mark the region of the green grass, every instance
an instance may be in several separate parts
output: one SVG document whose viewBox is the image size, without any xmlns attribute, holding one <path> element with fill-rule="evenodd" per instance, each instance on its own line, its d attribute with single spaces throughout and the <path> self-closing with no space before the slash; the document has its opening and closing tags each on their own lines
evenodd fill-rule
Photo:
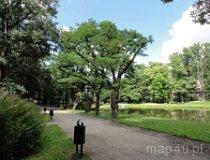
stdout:
<svg viewBox="0 0 210 160">
<path fill-rule="evenodd" d="M 147 129 L 165 133 L 183 137 L 186 137 L 192 139 L 206 142 L 210 142 L 210 124 L 208 123 L 195 122 L 176 120 L 172 120 L 160 118 L 152 117 L 147 117 L 143 116 L 141 117 L 137 116 L 129 117 L 124 116 L 124 117 L 119 118 L 118 122 L 125 124 Z"/>
<path fill-rule="evenodd" d="M 42 114 L 43 119 L 46 123 L 49 122 L 50 122 L 50 116 L 47 114 Z"/>
<path fill-rule="evenodd" d="M 42 141 L 43 145 L 41 149 L 40 147 L 40 151 L 39 153 L 28 158 L 26 159 L 29 160 L 69 160 L 71 155 L 74 151 L 74 146 L 72 140 L 63 132 L 59 126 L 55 125 L 50 125 L 46 127 L 42 136 Z"/>
<path fill-rule="evenodd" d="M 169 134 L 178 136 L 185 137 L 192 139 L 210 143 L 210 123 L 195 122 L 178 120 L 170 120 L 172 119 L 154 117 L 144 116 L 137 114 L 119 114 L 118 119 L 114 121 L 116 121 L 116 122 L 128 125 L 155 131 Z M 99 118 L 107 119 L 110 120 L 111 118 L 110 113 L 107 111 L 102 110 L 100 115 Z M 95 116 L 93 111 L 87 115 Z"/>
<path fill-rule="evenodd" d="M 134 104 L 125 104 L 124 106 L 125 110 L 127 108 L 134 108 L 151 109 L 205 109 L 210 110 L 210 101 L 191 101 L 193 102 L 179 103 L 164 104 L 150 103 Z M 106 104 L 100 107 L 103 109 L 109 109 L 110 107 L 110 105 L 108 104 Z M 122 105 L 119 105 L 120 109 Z"/>
</svg>

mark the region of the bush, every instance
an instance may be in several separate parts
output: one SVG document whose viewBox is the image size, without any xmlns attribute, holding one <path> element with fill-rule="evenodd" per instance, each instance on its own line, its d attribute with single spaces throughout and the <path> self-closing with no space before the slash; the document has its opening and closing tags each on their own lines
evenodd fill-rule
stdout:
<svg viewBox="0 0 210 160">
<path fill-rule="evenodd" d="M 1 160 L 5 160 L 20 159 L 36 151 L 41 142 L 40 140 L 40 136 L 43 130 L 43 119 L 40 113 L 39 114 L 39 110 L 35 105 L 19 99 L 20 98 L 11 97 L 4 95 L 0 91 L 0 158 Z"/>
<path fill-rule="evenodd" d="M 10 80 L 9 79 L 5 79 L 2 81 L 0 81 L 0 92 L 2 91 L 6 91 L 13 95 L 17 95 L 22 96 L 26 93 L 26 90 L 23 86 L 16 84 Z"/>
</svg>

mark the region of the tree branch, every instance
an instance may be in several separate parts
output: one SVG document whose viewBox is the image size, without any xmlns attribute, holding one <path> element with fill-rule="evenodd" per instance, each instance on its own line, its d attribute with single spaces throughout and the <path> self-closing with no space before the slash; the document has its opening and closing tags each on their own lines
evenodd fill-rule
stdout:
<svg viewBox="0 0 210 160">
<path fill-rule="evenodd" d="M 88 80 L 81 76 L 71 73 L 67 72 L 61 68 L 61 64 L 59 67 L 59 69 L 60 71 L 68 75 L 79 78 L 83 80 L 88 83 L 91 87 L 94 87 L 94 85 Z"/>
<path fill-rule="evenodd" d="M 129 62 L 125 65 L 125 67 L 120 70 L 118 74 L 118 77 L 116 78 L 121 78 L 122 76 L 133 62 L 134 62 L 134 60 L 139 52 L 141 51 L 141 49 L 145 47 L 146 43 L 143 43 L 139 49 L 135 52 L 133 56 L 130 60 L 131 61 L 127 61 Z"/>
<path fill-rule="evenodd" d="M 83 41 L 79 42 L 74 46 L 72 48 L 77 54 L 78 55 L 85 60 L 85 61 L 93 66 L 95 70 L 98 70 L 98 67 L 86 57 L 84 56 L 76 49 L 79 44 L 83 43 Z M 92 53 L 91 52 L 91 54 L 92 54 Z"/>
<path fill-rule="evenodd" d="M 38 14 L 32 13 L 29 13 L 25 14 L 25 15 L 21 17 L 16 21 L 12 24 L 7 27 L 10 29 L 11 29 L 20 23 L 27 19 L 29 20 L 30 19 L 33 17 L 34 17 Z"/>
</svg>

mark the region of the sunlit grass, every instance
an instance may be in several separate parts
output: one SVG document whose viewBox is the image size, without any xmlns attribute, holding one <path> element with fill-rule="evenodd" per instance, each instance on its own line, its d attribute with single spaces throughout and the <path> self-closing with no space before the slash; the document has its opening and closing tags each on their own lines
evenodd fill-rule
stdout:
<svg viewBox="0 0 210 160">
<path fill-rule="evenodd" d="M 191 101 L 193 102 L 179 103 L 174 103 L 166 104 L 168 103 L 163 104 L 153 103 L 146 103 L 136 104 L 132 104 L 120 103 L 119 105 L 119 109 L 134 108 L 151 109 L 206 109 L 210 110 L 210 101 Z M 110 105 L 108 104 L 103 104 L 105 105 L 101 106 L 101 109 L 109 110 L 110 109 Z"/>
</svg>

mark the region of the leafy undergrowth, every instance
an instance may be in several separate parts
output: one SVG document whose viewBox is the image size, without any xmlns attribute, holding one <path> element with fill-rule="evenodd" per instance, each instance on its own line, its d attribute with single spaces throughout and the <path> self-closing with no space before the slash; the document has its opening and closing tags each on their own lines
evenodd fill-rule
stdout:
<svg viewBox="0 0 210 160">
<path fill-rule="evenodd" d="M 47 125 L 42 135 L 42 148 L 41 148 L 39 153 L 27 158 L 26 160 L 71 160 L 71 158 L 73 154 L 75 151 L 73 141 L 63 132 L 59 126 L 55 125 L 49 125 L 48 127 Z M 84 157 L 83 159 L 89 159 L 85 157 Z"/>
<path fill-rule="evenodd" d="M 30 154 L 35 153 L 41 144 L 41 135 L 43 131 L 44 127 L 44 123 L 43 118 L 40 114 L 39 110 L 36 105 L 27 101 L 0 91 L 0 159 L 5 160 L 22 159 Z"/>
<path fill-rule="evenodd" d="M 155 131 L 169 134 L 178 136 L 185 137 L 195 140 L 197 140 L 210 143 L 210 123 L 195 122 L 179 120 L 175 120 L 163 118 L 154 117 L 144 116 L 137 114 L 129 114 L 131 115 L 125 114 L 119 114 L 118 119 L 114 121 L 124 124 L 141 128 L 143 128 Z M 94 116 L 100 118 L 111 120 L 111 117 L 109 112 L 105 111 L 101 111 L 101 112 L 100 116 L 95 116 L 94 112 L 89 113 L 88 115 Z"/>
</svg>

